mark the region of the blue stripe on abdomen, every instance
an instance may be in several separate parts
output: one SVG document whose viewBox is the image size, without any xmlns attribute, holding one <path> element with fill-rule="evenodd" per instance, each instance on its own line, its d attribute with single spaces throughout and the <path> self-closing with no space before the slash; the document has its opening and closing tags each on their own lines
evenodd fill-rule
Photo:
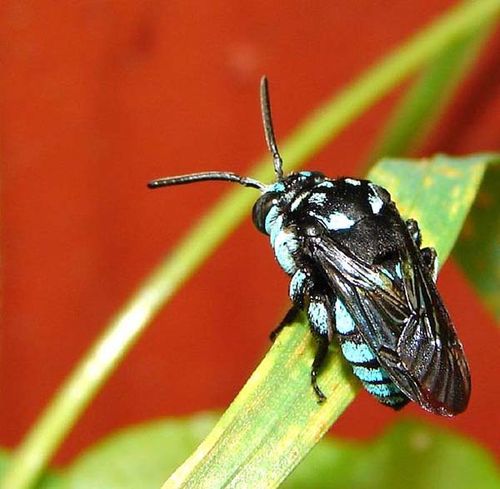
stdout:
<svg viewBox="0 0 500 489">
<path fill-rule="evenodd" d="M 341 342 L 341 348 L 345 358 L 350 362 L 361 364 L 370 362 L 376 360 L 375 354 L 373 352 L 365 343 L 358 343 L 354 341 L 350 340 L 345 340 Z"/>
<path fill-rule="evenodd" d="M 406 397 L 390 378 L 387 372 L 380 365 L 372 349 L 363 342 L 359 334 L 355 333 L 346 337 L 340 336 L 341 349 L 345 357 L 352 365 L 353 373 L 362 383 L 365 389 L 382 403 L 396 408 L 401 407 L 407 403 Z"/>
<path fill-rule="evenodd" d="M 408 399 L 390 378 L 387 372 L 380 364 L 372 348 L 366 344 L 364 340 L 356 328 L 354 321 L 342 302 L 338 298 L 335 303 L 335 317 L 336 321 L 335 328 L 339 334 L 338 336 L 342 352 L 344 356 L 351 364 L 354 375 L 359 378 L 367 392 L 376 397 L 378 401 L 394 408 L 398 409 L 404 406 L 408 401 Z"/>
<path fill-rule="evenodd" d="M 385 382 L 389 381 L 389 377 L 387 373 L 384 369 L 380 367 L 376 367 L 372 368 L 360 366 L 353 365 L 353 371 L 356 376 L 363 382 L 373 383 L 376 382 Z"/>
<path fill-rule="evenodd" d="M 366 390 L 373 395 L 378 398 L 385 398 L 390 397 L 401 392 L 393 382 L 385 384 L 379 384 L 363 383 Z"/>
<path fill-rule="evenodd" d="M 335 303 L 335 313 L 336 329 L 340 334 L 347 335 L 353 333 L 355 330 L 355 325 L 353 320 L 351 316 L 346 309 L 343 303 L 338 298 Z"/>
</svg>

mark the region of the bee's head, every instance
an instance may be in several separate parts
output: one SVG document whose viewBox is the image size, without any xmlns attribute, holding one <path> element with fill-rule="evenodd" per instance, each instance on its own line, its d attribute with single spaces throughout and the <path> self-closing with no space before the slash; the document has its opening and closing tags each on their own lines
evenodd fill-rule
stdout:
<svg viewBox="0 0 500 489">
<path fill-rule="evenodd" d="M 292 173 L 272 184 L 267 187 L 254 205 L 252 215 L 253 221 L 258 230 L 265 234 L 269 234 L 270 224 L 276 219 L 278 215 L 286 213 L 302 192 L 306 192 L 312 187 L 324 181 L 325 177 L 321 172 L 301 171 L 302 172 Z"/>
</svg>

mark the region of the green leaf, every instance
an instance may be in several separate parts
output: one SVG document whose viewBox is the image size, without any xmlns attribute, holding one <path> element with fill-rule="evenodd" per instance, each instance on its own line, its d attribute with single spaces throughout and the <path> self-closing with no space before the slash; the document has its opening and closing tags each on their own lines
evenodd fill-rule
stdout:
<svg viewBox="0 0 500 489">
<path fill-rule="evenodd" d="M 310 368 L 314 354 L 314 344 L 303 316 L 298 323 L 284 329 L 267 355 L 214 429 L 195 452 L 173 475 L 163 488 L 199 487 L 205 484 L 210 487 L 277 487 L 318 441 L 353 399 L 358 386 L 338 352 L 334 351 L 318 381 L 328 398 L 324 404 L 318 405 L 309 383 Z M 490 154 L 456 158 L 439 155 L 434 158 L 422 161 L 400 160 L 384 160 L 371 171 L 368 177 L 388 188 L 404 216 L 417 218 L 421 227 L 425 245 L 435 247 L 442 264 L 450 252 L 468 211 L 473 202 L 487 164 L 493 158 Z"/>
<path fill-rule="evenodd" d="M 282 485 L 283 489 L 301 489 L 311 487 L 318 489 L 377 489 L 381 488 L 402 489 L 495 489 L 500 487 L 500 480 L 493 457 L 484 449 L 461 436 L 419 422 L 407 420 L 396 424 L 386 433 L 379 438 L 367 443 L 350 443 L 333 440 L 322 441 L 287 480 Z"/>
<path fill-rule="evenodd" d="M 500 302 L 499 298 L 500 282 L 500 199 L 499 191 L 500 187 L 500 166 L 496 165 L 491 167 L 487 172 L 475 205 L 467 220 L 454 252 L 455 259 L 459 263 L 484 302 L 498 320 L 500 319 Z M 493 163 L 500 163 L 499 158 Z"/>
</svg>

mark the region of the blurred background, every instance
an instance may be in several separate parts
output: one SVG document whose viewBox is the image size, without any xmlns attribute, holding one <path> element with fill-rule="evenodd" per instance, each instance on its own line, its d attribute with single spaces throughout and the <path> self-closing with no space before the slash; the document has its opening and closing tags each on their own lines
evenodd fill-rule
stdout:
<svg viewBox="0 0 500 489">
<path fill-rule="evenodd" d="M 2 175 L 1 272 L 0 443 L 14 447 L 77 361 L 138 284 L 227 187 L 216 183 L 149 192 L 144 184 L 154 177 L 212 169 L 225 169 L 245 174 L 251 163 L 266 152 L 258 103 L 258 80 L 263 73 L 269 76 L 278 141 L 286 136 L 307 113 L 407 37 L 453 5 L 453 1 L 338 0 L 334 2 L 194 1 L 85 0 L 66 2 L 3 0 L 0 6 L 1 72 L 0 152 Z M 267 240 L 253 229 L 249 218 L 155 320 L 73 431 L 56 459 L 63 463 L 92 442 L 118 428 L 152 418 L 182 415 L 209 409 L 225 409 L 269 347 L 268 335 L 287 307 L 287 279 L 275 262 Z M 450 259 L 440 277 L 440 287 L 466 349 L 473 375 L 473 397 L 468 411 L 455 419 L 439 419 L 412 405 L 396 414 L 362 392 L 334 427 L 333 433 L 350 438 L 367 438 L 399 417 L 414 416 L 458 430 L 500 454 L 498 412 L 498 330 L 458 268 Z M 420 155 L 442 152 L 461 154 L 499 149 L 498 116 L 500 112 L 500 36 L 496 33 Z M 351 126 L 309 165 L 330 175 L 356 175 L 365 163 L 374 141 L 403 87 Z"/>
</svg>

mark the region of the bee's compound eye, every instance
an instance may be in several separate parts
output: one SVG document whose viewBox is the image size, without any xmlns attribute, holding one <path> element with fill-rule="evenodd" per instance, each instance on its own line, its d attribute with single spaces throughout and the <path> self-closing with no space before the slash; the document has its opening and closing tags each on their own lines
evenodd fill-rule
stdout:
<svg viewBox="0 0 500 489">
<path fill-rule="evenodd" d="M 278 209 L 276 205 L 277 201 L 277 194 L 274 192 L 269 192 L 263 194 L 256 202 L 253 207 L 252 216 L 254 224 L 258 230 L 265 234 L 269 234 L 266 228 L 266 219 L 271 211 L 277 213 Z M 272 220 L 272 216 L 268 216 L 270 217 L 270 221 Z"/>
</svg>

